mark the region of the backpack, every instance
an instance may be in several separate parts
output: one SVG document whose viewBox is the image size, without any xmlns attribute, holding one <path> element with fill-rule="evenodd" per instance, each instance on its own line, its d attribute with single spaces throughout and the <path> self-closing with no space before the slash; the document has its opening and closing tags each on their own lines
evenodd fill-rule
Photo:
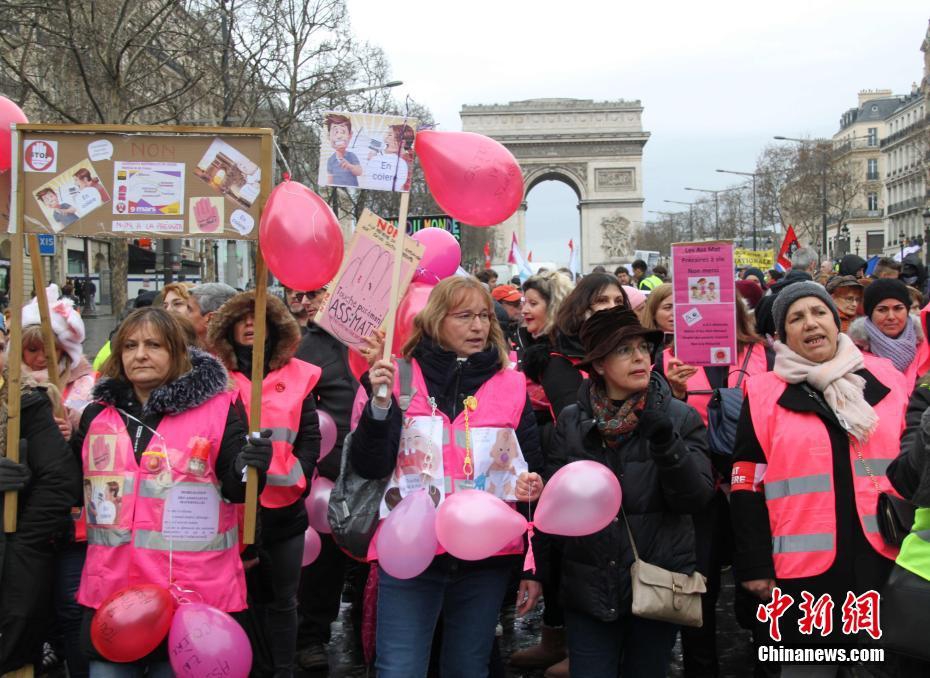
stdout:
<svg viewBox="0 0 930 678">
<path fill-rule="evenodd" d="M 327 516 L 332 532 L 332 538 L 348 555 L 364 562 L 367 558 L 369 547 L 380 520 L 380 504 L 387 487 L 389 477 L 382 479 L 366 479 L 357 474 L 348 459 L 353 434 L 351 432 L 345 437 L 340 464 L 340 471 L 330 495 Z M 398 404 L 403 414 L 408 408 L 415 391 L 412 387 L 412 367 L 409 361 L 399 358 L 397 362 L 400 391 Z"/>
</svg>

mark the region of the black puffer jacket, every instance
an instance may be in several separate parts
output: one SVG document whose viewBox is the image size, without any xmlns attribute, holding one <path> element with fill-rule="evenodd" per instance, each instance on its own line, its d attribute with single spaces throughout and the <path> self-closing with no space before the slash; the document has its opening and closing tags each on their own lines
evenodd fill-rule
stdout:
<svg viewBox="0 0 930 678">
<path fill-rule="evenodd" d="M 646 562 L 675 571 L 691 574 L 696 566 L 694 529 L 691 514 L 700 511 L 713 496 L 713 483 L 704 426 L 698 413 L 688 405 L 673 398 L 667 384 L 657 375 L 652 375 L 646 405 L 666 412 L 675 426 L 675 440 L 665 452 L 658 454 L 651 449 L 651 443 L 634 430 L 616 451 L 605 447 L 592 414 L 588 381 L 579 389 L 579 402 L 564 409 L 557 422 L 547 466 L 547 477 L 569 462 L 593 460 L 608 466 L 620 480 L 623 491 L 623 505 L 641 558 Z M 590 536 L 560 539 L 563 546 L 562 571 L 562 601 L 564 606 L 603 621 L 612 621 L 630 613 L 631 601 L 630 567 L 633 562 L 633 553 L 622 517 L 617 516 L 608 527 Z"/>
</svg>

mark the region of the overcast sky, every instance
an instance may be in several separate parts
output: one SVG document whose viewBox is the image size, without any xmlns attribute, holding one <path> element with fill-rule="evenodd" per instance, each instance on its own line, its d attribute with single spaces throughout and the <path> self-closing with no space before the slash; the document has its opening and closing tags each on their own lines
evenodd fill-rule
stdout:
<svg viewBox="0 0 930 678">
<path fill-rule="evenodd" d="M 429 107 L 442 129 L 461 130 L 459 112 L 463 104 L 492 104 L 533 98 L 560 97 L 601 100 L 642 100 L 644 128 L 652 134 L 644 153 L 645 210 L 677 208 L 663 199 L 690 201 L 697 195 L 682 187 L 723 188 L 738 179 L 713 172 L 717 168 L 751 171 L 757 155 L 772 136 L 832 136 L 844 111 L 855 106 L 859 89 L 887 88 L 905 94 L 922 76 L 923 63 L 920 48 L 930 17 L 928 0 L 863 1 L 859 0 L 785 0 L 775 3 L 738 0 L 610 2 L 589 0 L 560 1 L 474 0 L 465 3 L 448 0 L 394 5 L 374 0 L 348 0 L 355 35 L 383 48 L 392 66 L 392 76 L 406 83 L 393 91 L 401 101 L 408 94 Z M 533 250 L 535 260 L 567 261 L 567 240 L 578 233 L 577 198 L 565 184 L 547 181 L 530 192 L 526 250 Z"/>
</svg>

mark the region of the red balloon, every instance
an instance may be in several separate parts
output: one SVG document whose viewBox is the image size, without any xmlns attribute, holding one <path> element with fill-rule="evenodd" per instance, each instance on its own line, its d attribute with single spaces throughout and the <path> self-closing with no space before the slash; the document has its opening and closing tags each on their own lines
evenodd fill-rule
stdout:
<svg viewBox="0 0 930 678">
<path fill-rule="evenodd" d="M 259 233 L 260 246 L 269 270 L 283 285 L 296 290 L 316 290 L 332 280 L 338 271 L 343 258 L 344 244 L 342 233 L 336 217 L 327 203 L 307 187 L 295 181 L 285 181 L 272 190 L 262 214 Z"/>
<path fill-rule="evenodd" d="M 148 655 L 164 640 L 170 628 L 175 607 L 173 598 L 167 590 L 155 584 L 138 584 L 118 591 L 107 598 L 95 612 L 91 625 L 91 639 L 96 650 L 105 658 L 114 662 L 132 662 Z"/>
<path fill-rule="evenodd" d="M 348 354 L 348 363 L 350 370 L 357 380 L 361 380 L 362 375 L 368 371 L 369 367 L 368 361 L 355 350 L 353 349 L 349 349 Z"/>
<path fill-rule="evenodd" d="M 403 347 L 413 332 L 414 321 L 415 317 L 425 306 L 435 284 L 419 282 L 412 282 L 398 305 L 395 323 L 393 350 L 394 355 L 400 355 Z"/>
<path fill-rule="evenodd" d="M 423 169 L 425 178 L 431 193 L 439 206 L 452 217 L 469 225 L 482 227 L 499 224 L 514 214 L 523 199 L 523 178 L 519 165 L 509 150 L 497 141 L 482 135 L 466 132 L 428 130 L 418 133 L 416 140 L 416 153 Z"/>
<path fill-rule="evenodd" d="M 16 123 L 27 123 L 28 120 L 24 112 L 12 101 L 0 95 L 0 172 L 5 172 L 11 168 L 12 160 L 12 141 L 11 124 Z"/>
</svg>

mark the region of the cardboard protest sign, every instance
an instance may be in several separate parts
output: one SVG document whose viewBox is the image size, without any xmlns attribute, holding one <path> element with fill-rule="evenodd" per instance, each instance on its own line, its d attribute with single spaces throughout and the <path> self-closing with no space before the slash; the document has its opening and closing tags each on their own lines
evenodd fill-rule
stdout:
<svg viewBox="0 0 930 678">
<path fill-rule="evenodd" d="M 459 222 L 447 215 L 413 215 L 406 218 L 406 235 L 412 235 L 426 228 L 439 228 L 447 231 L 453 235 L 457 242 L 461 242 L 461 226 Z M 386 222 L 397 225 L 397 216 L 384 218 Z"/>
<path fill-rule="evenodd" d="M 774 267 L 774 250 L 763 250 L 759 251 L 746 249 L 734 249 L 734 256 L 735 266 L 740 268 L 745 267 L 753 267 L 758 268 L 764 272 Z"/>
<path fill-rule="evenodd" d="M 390 310 L 392 275 L 395 258 L 395 241 L 399 234 L 398 228 L 366 209 L 358 222 L 338 274 L 329 288 L 315 320 L 319 326 L 351 348 L 359 348 L 373 331 L 384 326 Z M 413 276 L 424 250 L 422 245 L 410 238 L 404 238 L 404 254 L 397 298 L 401 297 Z"/>
<path fill-rule="evenodd" d="M 19 125 L 22 140 L 20 189 L 24 195 L 22 215 L 25 231 L 76 236 L 173 237 L 210 237 L 228 239 L 257 239 L 261 197 L 269 189 L 262 180 L 272 169 L 271 131 L 258 129 L 108 126 Z"/>
<path fill-rule="evenodd" d="M 717 242 L 679 243 L 672 246 L 675 356 L 684 363 L 696 366 L 734 365 L 737 357 L 736 322 L 736 298 L 733 259 L 734 245 L 726 240 Z"/>
<path fill-rule="evenodd" d="M 416 120 L 403 117 L 361 113 L 327 112 L 323 118 L 323 132 L 321 136 L 320 163 L 318 180 L 319 186 L 336 186 L 384 191 L 409 192 L 414 160 L 414 146 L 417 124 Z"/>
</svg>

